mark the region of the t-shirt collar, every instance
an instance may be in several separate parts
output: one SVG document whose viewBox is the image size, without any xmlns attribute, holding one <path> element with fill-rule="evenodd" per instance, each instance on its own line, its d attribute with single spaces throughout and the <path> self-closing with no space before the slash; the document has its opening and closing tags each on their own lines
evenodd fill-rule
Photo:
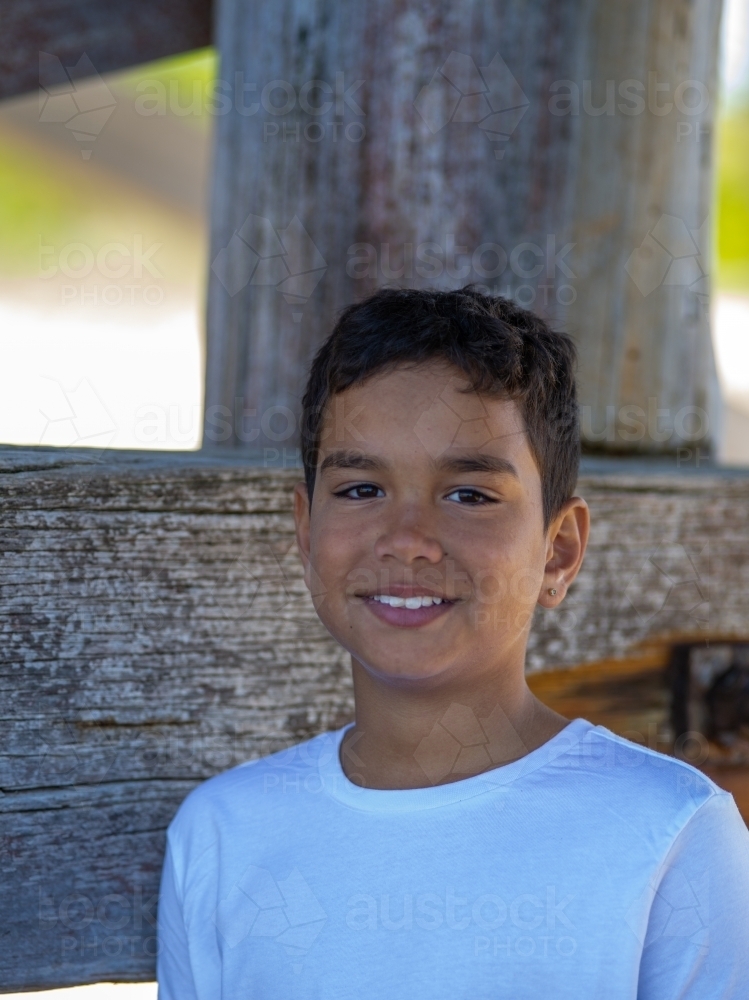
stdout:
<svg viewBox="0 0 749 1000">
<path fill-rule="evenodd" d="M 593 724 L 582 718 L 576 718 L 550 740 L 518 760 L 497 767 L 474 776 L 442 784 L 418 788 L 389 790 L 365 788 L 353 782 L 346 776 L 340 761 L 341 743 L 346 732 L 352 727 L 353 723 L 328 736 L 326 752 L 320 754 L 317 761 L 322 787 L 329 795 L 348 806 L 364 811 L 388 813 L 402 813 L 444 806 L 463 801 L 507 785 L 534 771 L 570 750 L 593 728 Z"/>
</svg>

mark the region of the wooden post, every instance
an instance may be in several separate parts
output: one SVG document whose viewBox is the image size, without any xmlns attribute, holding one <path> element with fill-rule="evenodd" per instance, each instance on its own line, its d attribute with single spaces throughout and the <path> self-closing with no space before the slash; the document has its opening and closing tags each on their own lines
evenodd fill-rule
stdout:
<svg viewBox="0 0 749 1000">
<path fill-rule="evenodd" d="M 550 316 L 577 337 L 584 433 L 590 446 L 610 451 L 706 453 L 714 439 L 717 398 L 706 309 L 707 294 L 711 133 L 720 3 L 715 0 L 634 0 L 626 4 L 540 0 L 468 0 L 458 6 L 439 0 L 339 4 L 324 0 L 287 0 L 258 4 L 221 0 L 216 37 L 231 109 L 217 120 L 208 334 L 205 444 L 278 449 L 296 443 L 295 417 L 308 361 L 341 307 L 383 284 L 458 286 L 471 280 Z"/>
</svg>

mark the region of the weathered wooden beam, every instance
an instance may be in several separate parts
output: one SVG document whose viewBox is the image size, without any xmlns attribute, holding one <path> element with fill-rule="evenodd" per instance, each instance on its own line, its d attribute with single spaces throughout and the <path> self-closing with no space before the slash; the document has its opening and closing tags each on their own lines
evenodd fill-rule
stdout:
<svg viewBox="0 0 749 1000">
<path fill-rule="evenodd" d="M 5 455 L 0 476 L 0 625 L 4 706 L 0 756 L 1 899 L 5 914 L 0 951 L 0 989 L 10 991 L 108 979 L 136 980 L 153 978 L 154 906 L 166 824 L 189 789 L 205 776 L 340 723 L 352 707 L 345 657 L 314 618 L 299 574 L 290 531 L 290 473 L 206 462 L 192 456 L 103 457 L 84 453 L 74 456 L 36 450 Z"/>
<path fill-rule="evenodd" d="M 154 976 L 154 916 L 165 827 L 185 794 L 199 781 L 238 762 L 267 753 L 344 723 L 353 713 L 347 657 L 318 623 L 303 584 L 292 533 L 291 488 L 300 471 L 214 456 L 106 453 L 0 449 L 0 682 L 4 696 L 0 743 L 0 910 L 13 919 L 3 921 L 0 944 L 0 992 L 103 980 L 144 980 Z M 749 636 L 749 475 L 710 472 L 679 476 L 623 464 L 619 475 L 604 463 L 584 468 L 579 487 L 593 508 L 593 534 L 584 570 L 560 612 L 538 614 L 527 659 L 532 672 L 627 656 L 653 661 L 646 645 L 711 636 Z"/>
<path fill-rule="evenodd" d="M 212 0 L 118 0 L 114 4 L 99 0 L 4 0 L 0 17 L 0 100 L 34 90 L 41 85 L 39 64 L 40 52 L 58 57 L 66 68 L 76 66 L 85 52 L 95 72 L 102 74 L 209 45 L 212 37 Z M 78 77 L 86 75 L 82 64 Z"/>
<path fill-rule="evenodd" d="M 230 86 L 231 108 L 217 119 L 207 363 L 206 442 L 237 447 L 294 442 L 294 422 L 308 361 L 339 309 L 383 284 L 457 286 L 472 281 L 549 315 L 578 341 L 584 438 L 590 447 L 613 452 L 672 452 L 684 445 L 710 451 L 717 401 L 707 311 L 711 136 L 721 3 L 716 0 L 634 0 L 622 5 L 585 0 L 492 0 L 338 3 L 327 0 L 280 0 L 273 4 L 223 0 L 216 23 L 222 77 Z"/>
</svg>

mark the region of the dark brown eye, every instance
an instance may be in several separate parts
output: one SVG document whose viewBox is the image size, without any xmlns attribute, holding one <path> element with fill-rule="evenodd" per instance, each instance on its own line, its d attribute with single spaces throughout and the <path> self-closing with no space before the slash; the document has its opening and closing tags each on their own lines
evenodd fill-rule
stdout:
<svg viewBox="0 0 749 1000">
<path fill-rule="evenodd" d="M 463 505 L 477 505 L 483 503 L 495 502 L 477 490 L 469 488 L 461 488 L 455 490 L 448 494 L 447 498 Z"/>
<path fill-rule="evenodd" d="M 380 488 L 373 484 L 360 484 L 335 494 L 337 496 L 352 499 L 373 499 L 379 496 L 384 496 L 384 492 Z"/>
</svg>

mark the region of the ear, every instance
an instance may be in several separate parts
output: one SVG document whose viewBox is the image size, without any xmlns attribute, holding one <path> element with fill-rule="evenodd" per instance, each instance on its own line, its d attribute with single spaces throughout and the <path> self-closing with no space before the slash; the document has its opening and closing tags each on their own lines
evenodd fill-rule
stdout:
<svg viewBox="0 0 749 1000">
<path fill-rule="evenodd" d="M 542 586 L 537 601 L 544 608 L 555 608 L 563 601 L 569 587 L 578 574 L 584 557 L 589 535 L 590 515 L 587 503 L 581 497 L 572 497 L 565 504 L 548 529 L 547 538 L 546 561 Z"/>
<path fill-rule="evenodd" d="M 298 549 L 304 568 L 304 577 L 307 588 L 311 591 L 310 582 L 310 507 L 306 483 L 296 483 L 294 490 L 294 515 L 296 530 L 296 540 Z"/>
</svg>

